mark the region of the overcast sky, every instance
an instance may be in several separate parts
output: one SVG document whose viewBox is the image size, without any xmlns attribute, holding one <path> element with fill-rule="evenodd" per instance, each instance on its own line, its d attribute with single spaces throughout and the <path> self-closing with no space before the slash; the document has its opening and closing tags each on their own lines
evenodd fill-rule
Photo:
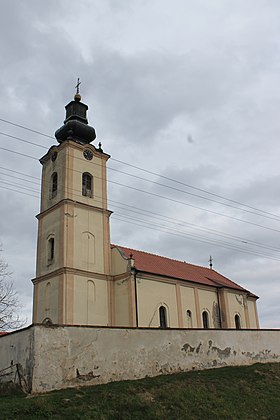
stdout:
<svg viewBox="0 0 280 420">
<path fill-rule="evenodd" d="M 280 262 L 279 160 L 280 152 L 280 2 L 276 0 L 171 0 L 63 0 L 30 0 L 12 1 L 0 0 L 0 63 L 1 67 L 0 90 L 0 147 L 30 156 L 24 156 L 0 149 L 0 239 L 3 249 L 2 256 L 8 263 L 23 305 L 22 313 L 31 323 L 32 293 L 31 279 L 35 277 L 37 223 L 35 216 L 39 211 L 41 165 L 38 160 L 56 141 L 1 121 L 6 120 L 52 136 L 65 118 L 64 106 L 72 99 L 77 78 L 80 76 L 82 100 L 89 105 L 88 119 L 97 131 L 96 145 L 101 141 L 105 152 L 113 156 L 107 166 L 148 180 L 144 180 L 108 169 L 109 184 L 109 208 L 114 211 L 111 221 L 111 242 L 205 266 L 212 255 L 215 269 L 259 296 L 258 309 L 262 328 L 280 328 Z M 29 144 L 7 136 L 3 133 L 36 143 L 42 147 Z M 126 162 L 149 171 L 157 175 L 127 166 Z"/>
</svg>

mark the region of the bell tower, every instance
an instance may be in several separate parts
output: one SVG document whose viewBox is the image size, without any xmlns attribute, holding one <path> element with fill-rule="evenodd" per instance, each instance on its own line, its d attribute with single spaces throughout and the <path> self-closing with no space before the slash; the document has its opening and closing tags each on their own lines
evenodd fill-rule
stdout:
<svg viewBox="0 0 280 420">
<path fill-rule="evenodd" d="M 56 324 L 111 325 L 111 319 L 109 303 L 110 287 L 111 260 L 109 218 L 111 213 L 107 208 L 106 162 L 111 157 L 102 151 L 101 142 L 98 149 L 90 143 L 96 138 L 95 129 L 87 124 L 87 105 L 81 102 L 78 83 L 74 99 L 66 105 L 66 116 L 63 126 L 54 133 L 59 144 L 52 146 L 40 160 L 42 165 L 41 206 L 40 212 L 37 216 L 38 228 L 36 278 L 32 280 L 34 285 L 33 322 L 40 323 L 48 320 Z"/>
</svg>

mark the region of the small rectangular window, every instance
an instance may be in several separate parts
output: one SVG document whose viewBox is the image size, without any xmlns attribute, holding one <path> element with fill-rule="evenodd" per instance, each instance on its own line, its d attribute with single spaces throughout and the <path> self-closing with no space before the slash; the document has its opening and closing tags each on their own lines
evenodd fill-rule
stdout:
<svg viewBox="0 0 280 420">
<path fill-rule="evenodd" d="M 50 238 L 48 241 L 48 262 L 49 262 L 53 261 L 54 257 L 54 238 Z"/>
</svg>

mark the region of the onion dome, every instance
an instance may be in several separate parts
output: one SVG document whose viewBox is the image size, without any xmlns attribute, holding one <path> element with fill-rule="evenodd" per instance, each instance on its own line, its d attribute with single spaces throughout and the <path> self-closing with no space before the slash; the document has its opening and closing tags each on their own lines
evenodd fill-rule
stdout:
<svg viewBox="0 0 280 420">
<path fill-rule="evenodd" d="M 64 121 L 64 125 L 55 132 L 55 136 L 58 142 L 61 143 L 64 141 L 71 139 L 79 143 L 86 144 L 91 143 L 96 137 L 95 129 L 88 125 L 87 114 L 88 106 L 81 102 L 81 96 L 78 87 L 79 83 L 78 81 L 77 90 L 74 99 L 65 106 L 66 112 L 66 117 Z"/>
</svg>

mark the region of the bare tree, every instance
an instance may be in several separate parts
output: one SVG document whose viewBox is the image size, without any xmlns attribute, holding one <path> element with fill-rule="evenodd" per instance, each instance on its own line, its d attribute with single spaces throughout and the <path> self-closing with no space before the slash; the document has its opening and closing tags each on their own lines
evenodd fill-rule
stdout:
<svg viewBox="0 0 280 420">
<path fill-rule="evenodd" d="M 14 285 L 11 277 L 11 273 L 9 273 L 7 264 L 4 260 L 0 258 L 0 331 L 6 331 L 15 329 L 23 327 L 25 323 L 20 317 L 18 313 L 21 307 L 17 291 L 14 289 Z"/>
</svg>

